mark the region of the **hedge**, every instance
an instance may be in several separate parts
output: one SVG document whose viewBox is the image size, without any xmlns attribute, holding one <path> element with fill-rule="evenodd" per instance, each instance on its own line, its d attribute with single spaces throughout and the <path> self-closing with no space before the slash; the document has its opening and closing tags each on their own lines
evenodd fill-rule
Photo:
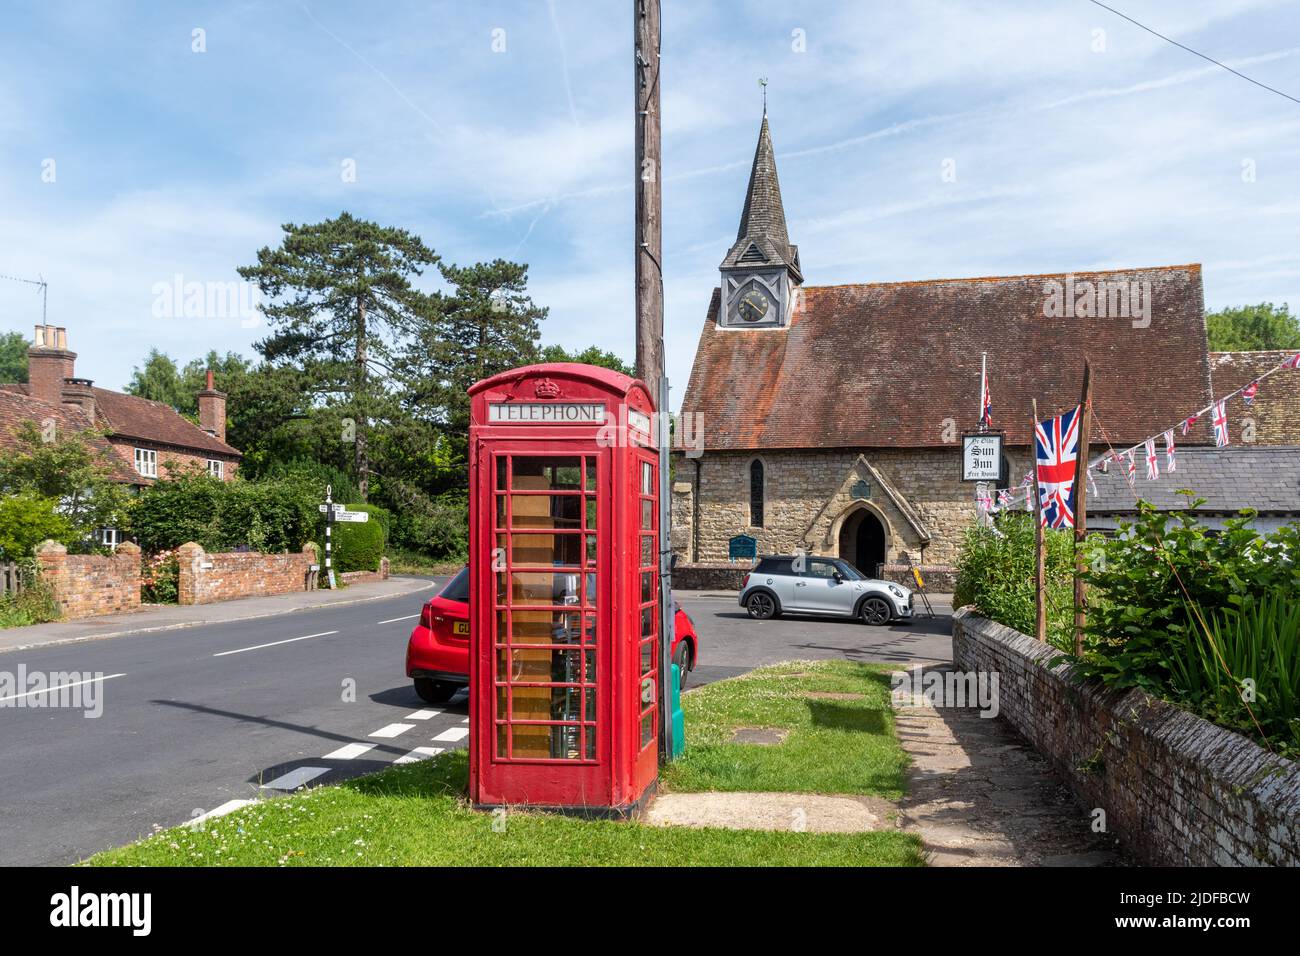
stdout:
<svg viewBox="0 0 1300 956">
<path fill-rule="evenodd" d="M 351 571 L 376 571 L 384 554 L 387 540 L 387 530 L 391 523 L 390 514 L 384 509 L 377 506 L 357 504 L 347 504 L 347 510 L 364 512 L 371 515 L 371 519 L 365 523 L 353 522 L 337 522 L 333 525 L 332 544 L 334 567 L 341 573 Z"/>
</svg>

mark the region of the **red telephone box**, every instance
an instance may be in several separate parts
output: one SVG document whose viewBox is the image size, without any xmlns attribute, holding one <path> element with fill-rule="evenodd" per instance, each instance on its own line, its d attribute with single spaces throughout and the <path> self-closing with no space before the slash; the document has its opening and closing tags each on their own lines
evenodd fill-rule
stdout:
<svg viewBox="0 0 1300 956">
<path fill-rule="evenodd" d="M 653 400 L 645 383 L 606 369 L 569 362 L 516 368 L 471 386 L 470 471 L 470 797 L 477 807 L 519 805 L 618 815 L 633 813 L 652 792 L 657 779 L 659 716 L 658 458 L 652 431 Z"/>
</svg>

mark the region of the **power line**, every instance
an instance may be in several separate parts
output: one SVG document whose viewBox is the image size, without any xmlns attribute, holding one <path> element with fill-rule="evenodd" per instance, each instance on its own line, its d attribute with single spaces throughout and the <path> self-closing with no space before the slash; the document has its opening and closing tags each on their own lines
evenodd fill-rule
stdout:
<svg viewBox="0 0 1300 956">
<path fill-rule="evenodd" d="M 1099 0 L 1088 0 L 1092 3 L 1124 19 L 1145 31 L 1233 74 L 1259 87 L 1289 100 L 1300 105 L 1300 99 L 1265 84 L 1209 56 L 1187 46 L 1145 25 Z"/>
</svg>

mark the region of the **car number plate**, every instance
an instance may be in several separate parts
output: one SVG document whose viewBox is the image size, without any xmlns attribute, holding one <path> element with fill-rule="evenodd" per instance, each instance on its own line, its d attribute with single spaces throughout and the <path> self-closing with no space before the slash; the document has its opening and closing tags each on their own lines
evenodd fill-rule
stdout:
<svg viewBox="0 0 1300 956">
<path fill-rule="evenodd" d="M 459 635 L 466 635 L 470 634 L 468 622 L 458 621 L 453 623 L 453 633 Z"/>
</svg>

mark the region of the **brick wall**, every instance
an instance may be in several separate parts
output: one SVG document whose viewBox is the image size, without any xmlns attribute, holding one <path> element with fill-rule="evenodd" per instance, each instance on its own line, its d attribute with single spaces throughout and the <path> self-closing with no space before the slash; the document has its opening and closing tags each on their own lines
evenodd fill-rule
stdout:
<svg viewBox="0 0 1300 956">
<path fill-rule="evenodd" d="M 379 571 L 369 571 L 363 570 L 359 571 L 343 572 L 338 575 L 338 580 L 344 584 L 366 583 L 387 580 L 390 575 L 390 560 L 386 557 L 381 557 Z"/>
<path fill-rule="evenodd" d="M 266 596 L 307 590 L 311 565 L 318 563 L 314 545 L 308 544 L 301 553 L 265 554 L 256 552 L 206 553 L 197 543 L 189 542 L 178 548 L 179 576 L 178 603 L 184 605 L 209 603 L 251 596 Z"/>
<path fill-rule="evenodd" d="M 1045 666 L 1061 653 L 1011 629 L 976 616 L 965 609 L 954 615 L 952 656 L 958 669 L 999 673 L 999 713 L 1042 753 L 1071 785 L 1086 807 L 1104 809 L 1108 831 L 1120 838 L 1130 852 L 1148 864 L 1181 866 L 1300 865 L 1300 764 L 1274 756 L 1251 741 L 1138 690 L 1116 691 L 1071 683 L 1068 668 Z"/>
<path fill-rule="evenodd" d="M 839 555 L 838 533 L 846 518 L 863 506 L 880 520 L 886 531 L 886 564 L 901 563 L 906 552 L 918 563 L 938 566 L 955 565 L 964 531 L 974 520 L 974 484 L 960 481 L 961 451 L 959 443 L 945 448 L 807 450 L 748 452 L 708 451 L 697 461 L 678 457 L 673 489 L 673 550 L 685 560 L 703 564 L 727 560 L 729 538 L 742 533 L 757 538 L 759 554 L 791 554 L 799 547 L 811 554 Z M 764 462 L 765 507 L 763 528 L 749 525 L 750 463 L 756 456 Z M 922 553 L 920 539 L 901 510 L 858 459 L 863 459 L 898 492 L 932 537 Z M 1027 448 L 1006 448 L 1013 486 L 1029 468 Z M 860 478 L 871 486 L 871 498 L 864 503 L 854 500 L 851 489 Z M 696 488 L 696 462 L 700 471 Z"/>
<path fill-rule="evenodd" d="M 926 591 L 932 593 L 951 594 L 955 589 L 957 571 L 956 567 L 941 565 L 924 565 L 917 567 L 925 584 Z M 886 564 L 881 566 L 879 573 L 882 579 L 904 585 L 911 589 L 917 589 L 911 566 L 899 564 Z"/>
<path fill-rule="evenodd" d="M 112 556 L 90 555 L 68 555 L 65 546 L 48 540 L 35 549 L 42 579 L 50 585 L 65 619 L 74 619 L 132 610 L 140 606 L 140 552 L 137 546 L 128 542 L 119 546 Z"/>
<path fill-rule="evenodd" d="M 126 461 L 131 471 L 135 473 L 135 448 L 143 448 L 157 451 L 157 478 L 173 478 L 178 477 L 194 467 L 206 472 L 208 458 L 224 461 L 224 480 L 232 480 L 237 472 L 239 465 L 238 459 L 216 454 L 191 453 L 180 451 L 174 448 L 156 443 L 142 440 L 110 438 L 113 451 Z"/>
</svg>

